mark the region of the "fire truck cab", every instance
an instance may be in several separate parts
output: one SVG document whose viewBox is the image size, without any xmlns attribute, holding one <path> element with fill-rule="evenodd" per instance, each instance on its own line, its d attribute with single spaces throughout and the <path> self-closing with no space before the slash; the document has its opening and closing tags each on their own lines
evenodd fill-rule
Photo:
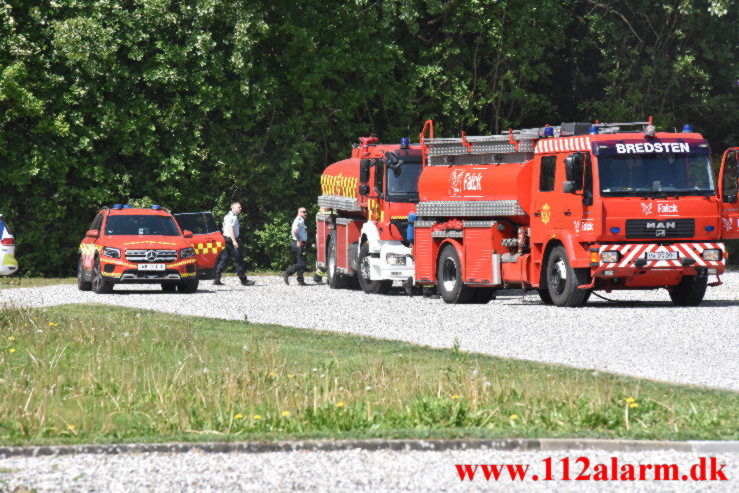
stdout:
<svg viewBox="0 0 739 493">
<path fill-rule="evenodd" d="M 317 199 L 321 210 L 317 217 L 317 266 L 326 269 L 330 287 L 337 288 L 358 284 L 366 293 L 386 293 L 391 288 L 393 281 L 405 281 L 414 275 L 413 257 L 407 235 L 409 213 L 413 212 L 418 198 L 418 180 L 422 167 L 422 155 L 419 145 L 410 145 L 407 139 L 402 139 L 399 145 L 379 145 L 375 136 L 361 138 L 352 151 L 351 157 L 328 166 L 321 177 L 322 195 Z"/>
</svg>

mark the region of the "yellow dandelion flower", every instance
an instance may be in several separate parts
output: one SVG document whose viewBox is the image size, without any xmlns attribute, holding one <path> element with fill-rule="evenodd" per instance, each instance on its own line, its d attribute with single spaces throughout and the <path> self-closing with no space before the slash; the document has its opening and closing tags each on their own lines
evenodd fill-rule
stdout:
<svg viewBox="0 0 739 493">
<path fill-rule="evenodd" d="M 262 418 L 262 416 L 258 414 L 255 414 L 253 417 L 254 420 L 261 420 Z"/>
<path fill-rule="evenodd" d="M 49 322 L 48 325 L 53 327 L 54 325 L 54 323 L 53 322 Z"/>
<path fill-rule="evenodd" d="M 628 397 L 627 399 L 626 397 L 626 402 L 629 403 L 634 403 L 635 401 L 636 400 L 632 397 Z"/>
<path fill-rule="evenodd" d="M 235 416 L 234 414 L 234 419 L 242 419 L 244 417 L 243 414 L 239 413 L 238 412 Z"/>
<path fill-rule="evenodd" d="M 270 372 L 269 376 L 274 378 L 275 376 L 276 378 L 276 374 L 274 372 Z"/>
<path fill-rule="evenodd" d="M 455 395 L 452 396 L 451 399 L 456 400 L 460 398 L 460 396 L 455 394 Z"/>
<path fill-rule="evenodd" d="M 292 378 L 295 376 L 292 374 L 288 374 L 287 377 L 291 379 Z"/>
<path fill-rule="evenodd" d="M 288 411 L 283 411 L 282 414 L 283 417 L 287 417 L 290 416 L 290 412 Z"/>
<path fill-rule="evenodd" d="M 336 407 L 341 408 L 345 406 L 345 403 L 342 401 L 341 401 L 336 404 Z"/>
<path fill-rule="evenodd" d="M 71 431 L 75 430 L 76 426 L 71 424 L 67 426 L 67 429 Z"/>
<path fill-rule="evenodd" d="M 16 349 L 14 348 L 10 348 L 9 352 L 12 353 L 16 352 Z"/>
<path fill-rule="evenodd" d="M 635 408 L 639 407 L 639 404 L 635 402 L 633 402 L 629 404 L 630 409 L 631 408 Z"/>
<path fill-rule="evenodd" d="M 14 336 L 10 336 L 6 339 L 9 341 L 14 341 L 15 339 L 15 337 Z"/>
<path fill-rule="evenodd" d="M 518 419 L 518 415 L 516 414 L 511 414 L 509 417 L 509 419 L 514 420 Z"/>
</svg>

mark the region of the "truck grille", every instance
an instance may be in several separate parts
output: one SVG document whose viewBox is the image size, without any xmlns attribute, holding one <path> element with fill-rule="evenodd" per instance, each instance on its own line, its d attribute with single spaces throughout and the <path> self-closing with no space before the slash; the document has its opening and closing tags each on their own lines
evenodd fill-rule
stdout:
<svg viewBox="0 0 739 493">
<path fill-rule="evenodd" d="M 630 239 L 643 238 L 653 239 L 660 238 L 691 238 L 694 236 L 695 224 L 695 219 L 665 219 L 661 220 L 655 219 L 631 219 L 626 221 L 626 237 Z"/>
<path fill-rule="evenodd" d="M 138 249 L 134 250 L 125 250 L 126 259 L 131 262 L 140 263 L 165 263 L 175 261 L 177 258 L 177 250 L 153 250 Z"/>
</svg>

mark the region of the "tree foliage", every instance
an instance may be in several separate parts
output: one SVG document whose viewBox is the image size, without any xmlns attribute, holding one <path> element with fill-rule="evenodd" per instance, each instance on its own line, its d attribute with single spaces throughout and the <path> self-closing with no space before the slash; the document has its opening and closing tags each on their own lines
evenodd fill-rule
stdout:
<svg viewBox="0 0 739 493">
<path fill-rule="evenodd" d="M 240 200 L 245 207 L 248 253 L 253 267 L 271 264 L 281 224 L 298 205 L 312 205 L 319 190 L 319 174 L 327 164 L 345 156 L 357 136 L 375 132 L 386 142 L 417 134 L 424 120 L 432 117 L 443 134 L 499 132 L 511 126 L 536 126 L 563 121 L 642 119 L 653 113 L 659 125 L 671 127 L 690 121 L 718 150 L 737 141 L 737 10 L 733 0 L 670 0 L 657 4 L 643 0 L 468 0 L 305 1 L 165 0 L 58 0 L 47 2 L 1 0 L 0 11 L 0 208 L 14 227 L 25 274 L 70 275 L 74 270 L 77 243 L 99 206 L 147 198 L 176 210 L 213 210 L 221 216 L 232 199 Z"/>
</svg>

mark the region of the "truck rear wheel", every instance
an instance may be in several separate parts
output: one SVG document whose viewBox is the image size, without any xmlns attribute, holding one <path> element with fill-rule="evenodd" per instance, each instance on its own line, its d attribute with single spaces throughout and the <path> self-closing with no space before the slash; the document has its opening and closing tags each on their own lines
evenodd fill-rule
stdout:
<svg viewBox="0 0 739 493">
<path fill-rule="evenodd" d="M 346 287 L 346 280 L 337 270 L 337 250 L 335 236 L 332 231 L 327 238 L 327 280 L 328 284 L 331 289 L 341 289 Z"/>
<path fill-rule="evenodd" d="M 392 286 L 392 281 L 386 280 L 378 280 L 374 281 L 370 279 L 370 263 L 369 244 L 366 242 L 360 247 L 358 280 L 363 291 L 367 294 L 387 294 L 390 290 Z"/>
<path fill-rule="evenodd" d="M 576 307 L 584 305 L 589 295 L 589 290 L 584 290 L 578 289 L 579 285 L 587 283 L 587 269 L 572 269 L 565 250 L 563 246 L 556 246 L 550 253 L 547 263 L 547 283 L 549 295 L 553 303 L 558 306 Z"/>
<path fill-rule="evenodd" d="M 682 306 L 696 306 L 700 304 L 704 297 L 707 286 L 707 277 L 688 276 L 684 276 L 679 284 L 673 287 L 669 291 L 670 297 L 675 305 Z"/>
<path fill-rule="evenodd" d="M 94 261 L 93 270 L 93 277 L 91 283 L 92 290 L 97 294 L 104 294 L 111 293 L 113 289 L 113 284 L 105 279 L 102 274 L 99 258 L 97 256 Z"/>
<path fill-rule="evenodd" d="M 472 301 L 475 295 L 475 289 L 463 283 L 461 263 L 455 248 L 451 245 L 447 245 L 442 251 L 438 259 L 437 266 L 437 289 L 443 300 L 447 303 L 457 304 L 468 303 Z"/>
<path fill-rule="evenodd" d="M 92 283 L 85 279 L 85 274 L 82 257 L 80 257 L 78 265 L 77 282 L 78 289 L 81 291 L 90 291 L 92 288 Z"/>
</svg>

